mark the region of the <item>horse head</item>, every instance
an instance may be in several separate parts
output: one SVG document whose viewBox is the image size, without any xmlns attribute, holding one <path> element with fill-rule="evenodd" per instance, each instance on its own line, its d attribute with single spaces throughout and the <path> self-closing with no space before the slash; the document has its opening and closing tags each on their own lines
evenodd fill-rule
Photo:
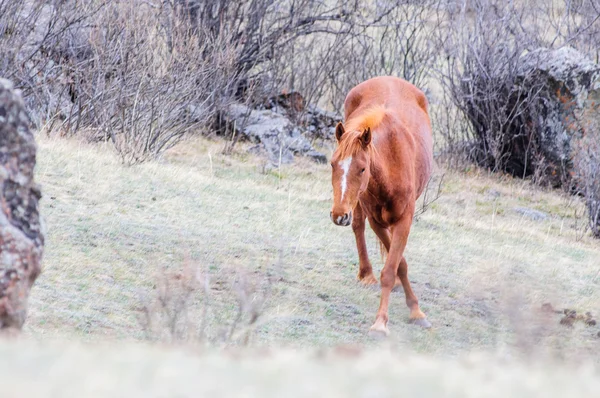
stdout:
<svg viewBox="0 0 600 398">
<path fill-rule="evenodd" d="M 346 131 L 342 123 L 338 123 L 336 127 L 336 136 L 338 145 L 331 159 L 333 194 L 333 204 L 330 216 L 332 221 L 338 226 L 349 226 L 352 221 L 352 211 L 358 203 L 359 197 L 367 188 L 369 180 L 372 151 L 371 141 L 372 135 L 369 126 L 361 130 Z"/>
</svg>

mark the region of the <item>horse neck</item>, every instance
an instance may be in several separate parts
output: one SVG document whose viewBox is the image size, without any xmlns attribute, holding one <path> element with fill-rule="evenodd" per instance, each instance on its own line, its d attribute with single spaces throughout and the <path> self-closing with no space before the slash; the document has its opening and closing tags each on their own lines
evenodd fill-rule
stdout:
<svg viewBox="0 0 600 398">
<path fill-rule="evenodd" d="M 380 191 L 385 188 L 388 180 L 387 175 L 388 174 L 386 168 L 384 167 L 383 160 L 375 149 L 371 155 L 370 166 L 369 191 L 376 192 Z"/>
</svg>

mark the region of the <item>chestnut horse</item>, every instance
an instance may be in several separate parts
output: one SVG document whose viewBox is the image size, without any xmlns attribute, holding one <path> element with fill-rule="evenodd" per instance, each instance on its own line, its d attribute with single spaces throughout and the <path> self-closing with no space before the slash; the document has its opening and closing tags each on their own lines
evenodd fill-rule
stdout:
<svg viewBox="0 0 600 398">
<path fill-rule="evenodd" d="M 367 252 L 364 233 L 366 218 L 387 252 L 387 258 L 381 273 L 381 299 L 375 322 L 370 329 L 370 334 L 388 336 L 388 307 L 391 290 L 397 284 L 402 284 L 410 312 L 410 322 L 427 328 L 431 326 L 424 313 L 420 310 L 417 298 L 413 292 L 407 274 L 407 264 L 404 253 L 415 210 L 415 202 L 426 187 L 432 171 L 432 136 L 426 98 L 422 91 L 406 81 L 393 77 L 377 77 L 359 84 L 348 93 L 344 103 L 345 123 L 338 123 L 336 130 L 338 145 L 332 157 L 333 206 L 330 215 L 335 225 L 346 226 L 351 224 L 355 235 L 359 259 L 358 279 L 365 285 L 377 284 Z"/>
</svg>

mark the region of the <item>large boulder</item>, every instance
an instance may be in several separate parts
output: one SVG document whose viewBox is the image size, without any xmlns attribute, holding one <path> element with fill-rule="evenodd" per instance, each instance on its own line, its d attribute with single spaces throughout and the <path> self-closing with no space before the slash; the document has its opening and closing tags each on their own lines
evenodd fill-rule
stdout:
<svg viewBox="0 0 600 398">
<path fill-rule="evenodd" d="M 44 238 L 38 204 L 41 195 L 39 186 L 34 182 L 34 169 L 36 162 L 36 147 L 33 135 L 29 129 L 30 120 L 25 110 L 21 97 L 14 91 L 10 82 L 0 78 L 0 330 L 9 328 L 20 329 L 25 321 L 29 292 L 41 269 L 40 262 L 42 257 Z"/>
<path fill-rule="evenodd" d="M 533 142 L 526 140 L 520 140 L 523 144 L 522 151 L 511 147 L 512 163 L 517 175 L 534 174 L 538 179 L 555 187 L 570 185 L 573 174 L 573 155 L 574 141 L 580 138 L 585 130 L 585 126 L 595 124 L 590 118 L 595 118 L 598 114 L 597 110 L 600 105 L 600 65 L 596 64 L 571 47 L 564 47 L 556 50 L 540 49 L 528 53 L 522 57 L 517 84 L 523 85 L 522 92 L 535 93 L 537 105 L 529 118 L 535 130 L 531 136 Z M 533 153 L 534 159 L 526 159 Z M 524 150 L 529 152 L 523 156 Z"/>
<path fill-rule="evenodd" d="M 227 125 L 245 140 L 255 143 L 254 150 L 266 153 L 272 164 L 289 163 L 293 161 L 294 155 L 305 156 L 319 163 L 326 163 L 326 156 L 316 150 L 308 139 L 307 135 L 316 135 L 316 130 L 321 131 L 310 124 L 304 132 L 301 126 L 293 122 L 286 113 L 277 109 L 254 109 L 240 103 L 233 103 L 223 115 Z M 306 117 L 310 117 L 315 112 L 309 112 Z"/>
</svg>

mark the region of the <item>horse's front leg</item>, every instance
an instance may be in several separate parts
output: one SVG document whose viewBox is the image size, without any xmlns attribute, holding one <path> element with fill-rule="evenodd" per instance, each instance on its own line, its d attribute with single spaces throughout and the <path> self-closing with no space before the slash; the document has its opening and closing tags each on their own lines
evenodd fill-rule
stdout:
<svg viewBox="0 0 600 398">
<path fill-rule="evenodd" d="M 373 274 L 372 266 L 369 260 L 365 238 L 365 221 L 366 217 L 359 202 L 354 210 L 354 216 L 352 222 L 352 226 L 355 236 L 359 259 L 359 270 L 357 278 L 363 285 L 373 285 L 379 283 Z"/>
<path fill-rule="evenodd" d="M 383 227 L 369 217 L 369 222 L 373 230 L 379 239 L 380 242 L 383 246 L 382 250 L 385 249 L 386 253 L 389 252 L 391 243 L 391 236 L 389 231 L 387 228 Z M 402 285 L 400 277 L 397 274 L 395 282 L 394 287 Z M 401 267 L 397 268 L 400 272 Z"/>
<path fill-rule="evenodd" d="M 407 211 L 402 217 L 391 229 L 391 239 L 387 258 L 381 273 L 381 294 L 380 305 L 377 313 L 375 322 L 370 329 L 370 334 L 377 336 L 385 336 L 389 335 L 389 331 L 387 327 L 388 319 L 388 310 L 390 294 L 395 284 L 398 273 L 398 268 L 402 259 L 407 242 L 412 220 L 412 213 Z"/>
</svg>

